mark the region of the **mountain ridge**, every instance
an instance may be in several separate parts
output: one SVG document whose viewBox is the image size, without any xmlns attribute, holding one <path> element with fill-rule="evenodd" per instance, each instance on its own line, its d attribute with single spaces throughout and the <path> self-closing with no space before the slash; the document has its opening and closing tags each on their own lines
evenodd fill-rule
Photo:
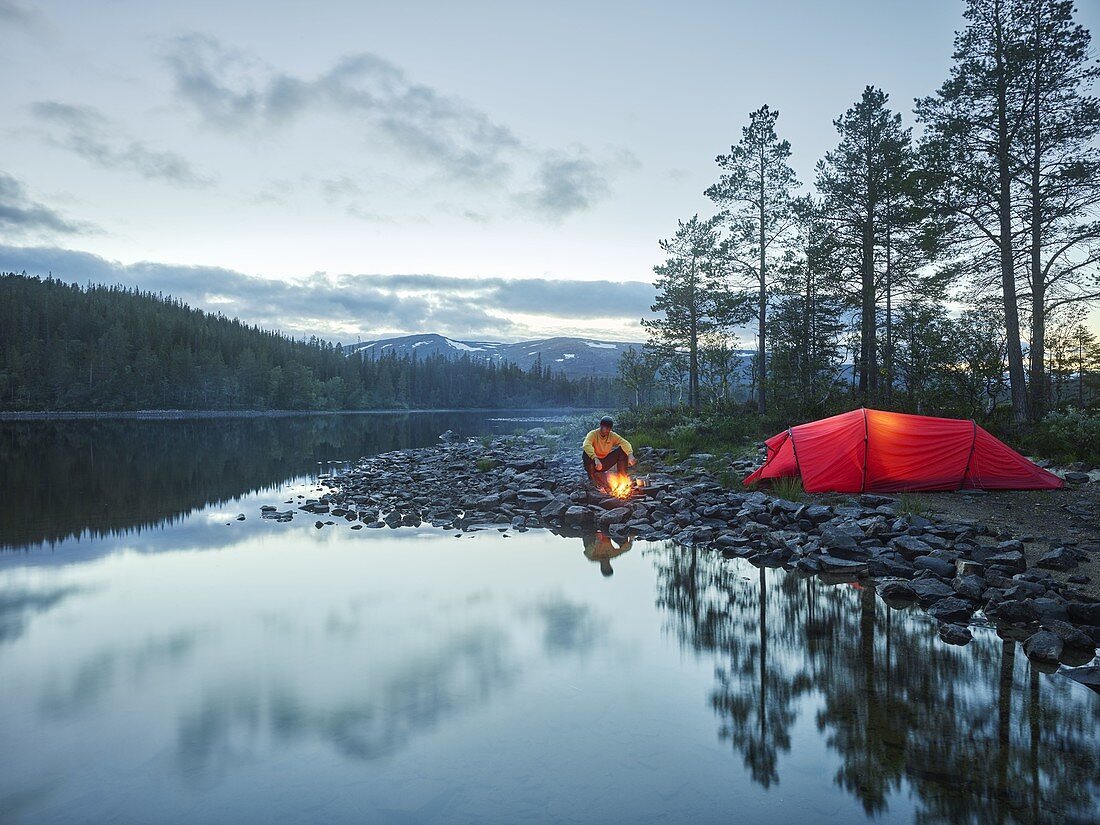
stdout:
<svg viewBox="0 0 1100 825">
<path fill-rule="evenodd" d="M 511 343 L 453 338 L 436 333 L 417 334 L 374 339 L 343 346 L 345 355 L 376 358 L 394 354 L 401 357 L 415 354 L 418 358 L 439 355 L 452 359 L 468 358 L 503 364 L 513 363 L 527 370 L 541 359 L 542 366 L 571 377 L 616 375 L 619 357 L 625 350 L 642 347 L 640 343 L 560 336 Z"/>
</svg>

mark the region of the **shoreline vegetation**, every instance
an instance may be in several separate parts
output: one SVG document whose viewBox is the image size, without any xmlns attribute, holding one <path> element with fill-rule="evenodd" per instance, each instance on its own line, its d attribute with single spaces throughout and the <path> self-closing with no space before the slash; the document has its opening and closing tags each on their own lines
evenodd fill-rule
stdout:
<svg viewBox="0 0 1100 825">
<path fill-rule="evenodd" d="M 125 419 L 170 420 L 174 419 L 292 417 L 312 416 L 383 415 L 429 413 L 483 413 L 496 412 L 513 414 L 534 412 L 543 413 L 550 412 L 560 415 L 572 415 L 592 408 L 563 406 L 559 407 L 468 407 L 357 409 L 299 410 L 266 409 L 250 410 L 203 410 L 181 409 L 51 411 L 0 411 L 0 421 L 115 419 Z"/>
</svg>

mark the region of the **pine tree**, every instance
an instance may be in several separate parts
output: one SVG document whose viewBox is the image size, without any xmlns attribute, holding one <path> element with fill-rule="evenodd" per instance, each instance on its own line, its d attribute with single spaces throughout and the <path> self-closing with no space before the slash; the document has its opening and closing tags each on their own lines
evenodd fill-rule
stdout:
<svg viewBox="0 0 1100 825">
<path fill-rule="evenodd" d="M 1100 73 L 1100 65 L 1089 56 L 1090 33 L 1073 20 L 1073 3 L 1068 0 L 1020 0 L 1026 39 L 1021 58 L 1031 83 L 1026 129 L 1021 130 L 1022 157 L 1020 221 L 1026 228 L 1029 259 L 1021 297 L 1030 296 L 1030 407 L 1033 420 L 1040 420 L 1050 399 L 1045 366 L 1047 316 L 1060 307 L 1100 299 L 1100 151 L 1094 143 L 1100 132 L 1100 101 L 1087 93 Z"/>
<path fill-rule="evenodd" d="M 842 139 L 818 164 L 816 185 L 823 198 L 822 211 L 830 227 L 831 254 L 829 258 L 838 288 L 847 294 L 859 321 L 857 369 L 859 393 L 864 403 L 881 395 L 888 397 L 892 380 L 893 330 L 894 304 L 899 296 L 915 286 L 920 267 L 926 262 L 924 220 L 920 208 L 910 130 L 903 127 L 900 115 L 887 108 L 888 95 L 869 85 L 858 102 L 833 123 Z M 880 391 L 879 306 L 885 299 L 885 387 Z"/>
<path fill-rule="evenodd" d="M 923 161 L 933 187 L 934 201 L 943 216 L 954 219 L 956 254 L 967 257 L 970 272 L 978 278 L 991 271 L 1000 290 L 1005 316 L 1010 389 L 1014 419 L 1020 424 L 1028 419 L 1028 399 L 1023 360 L 1015 267 L 1013 185 L 1019 166 L 1013 153 L 1026 126 L 1031 78 L 1023 58 L 1027 27 L 1020 0 L 967 0 L 965 29 L 956 35 L 951 76 L 934 95 L 917 101 L 916 115 L 928 128 L 922 146 Z"/>
<path fill-rule="evenodd" d="M 686 352 L 689 387 L 689 404 L 694 409 L 699 409 L 699 349 L 701 336 L 735 323 L 718 248 L 718 218 L 703 220 L 696 214 L 686 222 L 680 220 L 677 232 L 672 238 L 660 241 L 660 247 L 668 256 L 664 263 L 655 267 L 657 296 L 651 310 L 664 316 L 641 322 L 649 330 L 652 343 L 664 352 L 681 349 Z"/>
<path fill-rule="evenodd" d="M 719 180 L 704 193 L 723 209 L 722 218 L 730 231 L 725 251 L 736 273 L 751 284 L 755 295 L 755 313 L 757 320 L 757 409 L 762 414 L 766 412 L 767 353 L 767 311 L 771 273 L 777 261 L 781 259 L 794 223 L 791 192 L 800 185 L 788 161 L 791 151 L 789 142 L 778 138 L 775 127 L 780 112 L 765 106 L 750 114 L 750 122 L 742 131 L 741 142 L 732 146 L 729 154 L 717 156 L 716 163 L 724 171 Z"/>
</svg>

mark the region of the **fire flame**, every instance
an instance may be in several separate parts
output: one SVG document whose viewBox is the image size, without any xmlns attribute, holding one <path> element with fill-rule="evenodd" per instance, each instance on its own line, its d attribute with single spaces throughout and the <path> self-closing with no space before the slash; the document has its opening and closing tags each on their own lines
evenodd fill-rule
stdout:
<svg viewBox="0 0 1100 825">
<path fill-rule="evenodd" d="M 613 472 L 608 474 L 607 479 L 608 491 L 615 497 L 623 499 L 629 498 L 635 488 L 645 485 L 642 479 L 631 479 L 630 475 Z"/>
</svg>

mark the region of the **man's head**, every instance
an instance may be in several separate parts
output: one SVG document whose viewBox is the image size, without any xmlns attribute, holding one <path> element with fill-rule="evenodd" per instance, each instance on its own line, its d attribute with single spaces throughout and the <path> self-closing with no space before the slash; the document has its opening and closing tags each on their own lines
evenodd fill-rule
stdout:
<svg viewBox="0 0 1100 825">
<path fill-rule="evenodd" d="M 600 419 L 599 428 L 604 434 L 608 433 L 612 430 L 613 424 L 613 419 L 609 416 L 605 416 Z"/>
</svg>

